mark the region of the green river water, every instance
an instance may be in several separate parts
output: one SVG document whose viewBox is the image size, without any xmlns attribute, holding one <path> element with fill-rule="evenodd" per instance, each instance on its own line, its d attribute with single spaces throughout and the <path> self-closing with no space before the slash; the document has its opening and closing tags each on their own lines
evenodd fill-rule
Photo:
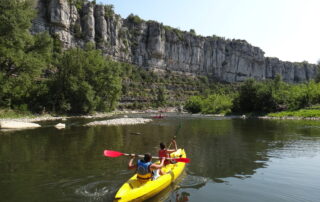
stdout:
<svg viewBox="0 0 320 202">
<path fill-rule="evenodd" d="M 320 121 L 289 121 L 227 118 L 217 117 L 202 117 L 189 115 L 167 114 L 164 119 L 157 119 L 144 125 L 124 126 L 106 126 L 86 127 L 82 125 L 94 120 L 86 119 L 70 119 L 66 120 L 67 129 L 60 130 L 53 128 L 57 121 L 41 122 L 42 128 L 29 130 L 0 130 L 0 201 L 7 202 L 53 202 L 112 201 L 116 192 L 123 183 L 133 175 L 133 171 L 127 170 L 128 157 L 108 158 L 103 156 L 103 150 L 107 149 L 130 153 L 137 153 L 142 154 L 146 152 L 157 153 L 159 142 L 163 141 L 167 143 L 176 135 L 178 146 L 185 148 L 187 155 L 191 160 L 179 180 L 149 201 L 194 201 L 201 202 L 212 201 L 239 202 L 258 201 L 284 201 L 288 202 L 313 201 L 320 201 Z M 150 114 L 137 114 L 130 117 L 148 117 Z"/>
</svg>

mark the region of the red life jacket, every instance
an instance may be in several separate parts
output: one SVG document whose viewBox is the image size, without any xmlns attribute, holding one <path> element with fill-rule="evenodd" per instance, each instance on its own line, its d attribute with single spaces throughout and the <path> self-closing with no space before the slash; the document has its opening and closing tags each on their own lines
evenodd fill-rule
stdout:
<svg viewBox="0 0 320 202">
<path fill-rule="evenodd" d="M 162 150 L 159 150 L 158 154 L 159 158 L 164 158 L 162 157 L 169 158 L 170 158 L 170 155 L 168 154 L 166 149 Z M 170 164 L 170 160 L 165 159 L 167 160 L 164 161 L 164 165 Z"/>
</svg>

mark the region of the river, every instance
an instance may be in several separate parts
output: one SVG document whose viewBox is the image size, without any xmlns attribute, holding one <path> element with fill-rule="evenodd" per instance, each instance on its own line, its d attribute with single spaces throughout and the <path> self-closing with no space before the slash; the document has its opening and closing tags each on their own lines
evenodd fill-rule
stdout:
<svg viewBox="0 0 320 202">
<path fill-rule="evenodd" d="M 218 117 L 202 117 L 189 115 L 167 114 L 164 119 L 157 119 L 144 125 L 122 126 L 107 126 L 85 127 L 84 124 L 93 120 L 83 119 L 70 119 L 66 121 L 67 128 L 60 130 L 53 128 L 57 121 L 39 122 L 43 127 L 30 130 L 0 130 L 0 201 L 13 202 L 35 202 L 112 201 L 117 190 L 134 172 L 127 169 L 128 157 L 107 158 L 103 156 L 103 150 L 108 149 L 122 152 L 142 154 L 146 152 L 157 153 L 158 146 L 161 141 L 168 143 L 176 134 L 178 146 L 184 148 L 191 161 L 178 181 L 156 196 L 148 201 L 222 201 L 229 202 L 238 201 L 242 202 L 255 201 L 284 201 L 288 202 L 301 201 L 320 201 L 320 121 L 311 121 L 242 119 Z M 146 114 L 128 115 L 138 117 L 146 117 L 151 116 Z"/>
</svg>

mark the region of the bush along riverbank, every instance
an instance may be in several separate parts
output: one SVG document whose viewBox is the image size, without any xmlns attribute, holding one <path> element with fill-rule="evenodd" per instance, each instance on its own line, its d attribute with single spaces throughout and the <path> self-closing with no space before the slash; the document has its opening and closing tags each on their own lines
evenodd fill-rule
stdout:
<svg viewBox="0 0 320 202">
<path fill-rule="evenodd" d="M 232 90 L 226 88 L 212 94 L 196 96 L 191 97 L 186 101 L 185 108 L 188 111 L 192 113 L 217 114 L 253 114 L 264 115 L 272 117 L 320 117 L 320 83 L 312 80 L 306 83 L 296 84 L 289 84 L 282 81 L 280 76 L 273 80 L 263 81 L 257 81 L 250 79 L 238 85 Z"/>
<path fill-rule="evenodd" d="M 280 112 L 272 113 L 267 114 L 267 118 L 268 117 L 276 119 L 307 119 L 316 120 L 320 120 L 320 106 L 315 106 L 304 109 L 297 110 L 291 111 L 284 111 Z"/>
</svg>

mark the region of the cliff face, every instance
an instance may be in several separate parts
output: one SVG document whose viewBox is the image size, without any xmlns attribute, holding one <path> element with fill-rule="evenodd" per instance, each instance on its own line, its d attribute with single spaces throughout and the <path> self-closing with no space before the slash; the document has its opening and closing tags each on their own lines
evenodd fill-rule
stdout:
<svg viewBox="0 0 320 202">
<path fill-rule="evenodd" d="M 117 60 L 132 63 L 145 68 L 167 69 L 173 71 L 183 72 L 188 74 L 205 75 L 220 81 L 229 82 L 239 82 L 251 77 L 260 80 L 273 78 L 278 74 L 282 76 L 283 80 L 289 82 L 301 82 L 314 78 L 317 71 L 316 65 L 305 63 L 297 63 L 283 62 L 276 58 L 270 58 L 264 57 L 264 52 L 259 48 L 253 46 L 242 40 L 226 40 L 220 37 L 207 37 L 197 36 L 189 32 L 183 32 L 178 30 L 153 21 L 145 22 L 135 16 L 131 16 L 126 19 L 122 19 L 119 15 L 114 14 L 110 7 L 87 2 L 80 8 L 76 8 L 76 6 L 71 4 L 69 0 L 38 0 L 37 8 L 38 12 L 38 16 L 34 21 L 32 31 L 34 33 L 45 31 L 57 36 L 64 44 L 66 48 L 78 46 L 82 46 L 87 42 L 92 42 L 107 55 L 112 57 Z"/>
</svg>

